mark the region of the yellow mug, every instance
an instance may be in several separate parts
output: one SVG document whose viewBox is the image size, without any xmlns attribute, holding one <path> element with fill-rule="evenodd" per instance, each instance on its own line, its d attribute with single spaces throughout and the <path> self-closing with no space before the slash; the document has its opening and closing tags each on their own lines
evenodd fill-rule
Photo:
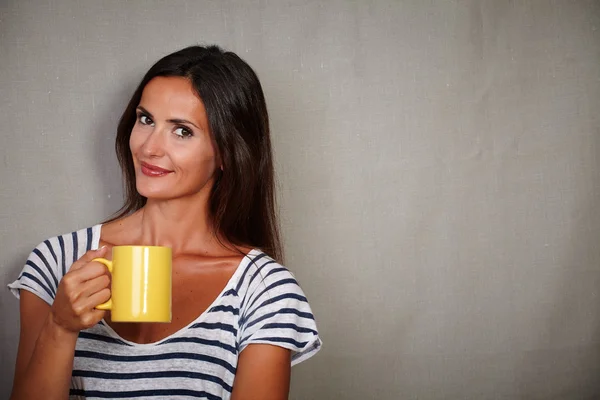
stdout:
<svg viewBox="0 0 600 400">
<path fill-rule="evenodd" d="M 112 274 L 111 293 L 111 298 L 105 303 L 98 305 L 95 309 L 106 310 L 111 310 L 111 320 L 117 322 L 171 322 L 172 260 L 172 253 L 171 248 L 159 246 L 114 246 L 112 250 L 112 261 L 102 258 L 92 260 L 104 264 Z"/>
</svg>

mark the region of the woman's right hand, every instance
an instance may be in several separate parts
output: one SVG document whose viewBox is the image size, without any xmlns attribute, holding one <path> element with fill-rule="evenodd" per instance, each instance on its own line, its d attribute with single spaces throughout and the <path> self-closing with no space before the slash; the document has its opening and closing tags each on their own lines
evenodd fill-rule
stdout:
<svg viewBox="0 0 600 400">
<path fill-rule="evenodd" d="M 107 267 L 100 263 L 91 261 L 95 258 L 102 257 L 107 253 L 107 247 L 102 247 L 101 249 L 88 251 L 78 260 L 73 263 L 69 271 L 61 280 L 52 306 L 50 315 L 54 324 L 67 331 L 73 333 L 92 327 L 104 317 L 105 311 L 94 308 L 110 299 L 110 277 Z"/>
</svg>

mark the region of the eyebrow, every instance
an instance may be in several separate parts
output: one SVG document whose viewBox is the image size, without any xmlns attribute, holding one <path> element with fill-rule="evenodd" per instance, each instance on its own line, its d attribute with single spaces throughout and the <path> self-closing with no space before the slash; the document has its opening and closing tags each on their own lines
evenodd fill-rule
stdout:
<svg viewBox="0 0 600 400">
<path fill-rule="evenodd" d="M 186 123 L 191 125 L 201 130 L 201 128 L 192 122 L 184 119 L 176 118 L 174 119 L 169 119 L 166 121 L 171 123 L 178 124 L 182 124 Z M 152 118 L 154 118 L 152 114 L 143 107 L 139 105 L 136 109 L 142 112 Z"/>
</svg>

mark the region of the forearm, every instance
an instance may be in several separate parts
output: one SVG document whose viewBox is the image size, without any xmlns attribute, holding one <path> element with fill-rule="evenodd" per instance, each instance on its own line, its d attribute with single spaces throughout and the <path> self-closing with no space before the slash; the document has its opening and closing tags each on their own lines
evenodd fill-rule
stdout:
<svg viewBox="0 0 600 400">
<path fill-rule="evenodd" d="M 49 313 L 38 338 L 30 360 L 23 372 L 14 384 L 11 400 L 28 400 L 32 399 L 59 400 L 68 399 L 77 334 L 63 329 L 54 322 L 51 313 Z"/>
</svg>

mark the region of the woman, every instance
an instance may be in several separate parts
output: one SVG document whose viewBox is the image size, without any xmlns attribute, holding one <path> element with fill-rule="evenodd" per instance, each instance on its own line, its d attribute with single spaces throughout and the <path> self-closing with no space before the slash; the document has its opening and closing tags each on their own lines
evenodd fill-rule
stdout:
<svg viewBox="0 0 600 400">
<path fill-rule="evenodd" d="M 282 257 L 275 211 L 274 177 L 267 110 L 260 82 L 251 68 L 235 54 L 217 48 L 193 46 L 164 57 L 150 69 L 135 92 L 119 123 L 115 148 L 124 174 L 126 202 L 116 217 L 106 223 L 43 241 L 31 254 L 21 275 L 9 288 L 20 298 L 21 329 L 12 399 L 119 398 L 183 398 L 196 397 L 212 399 L 287 399 L 289 388 L 290 366 L 316 354 L 321 344 L 310 307 L 291 273 L 273 260 Z M 169 324 L 111 322 L 110 314 L 94 308 L 110 298 L 110 279 L 105 267 L 91 259 L 109 256 L 114 245 L 159 245 L 173 248 L 173 321 Z"/>
</svg>

